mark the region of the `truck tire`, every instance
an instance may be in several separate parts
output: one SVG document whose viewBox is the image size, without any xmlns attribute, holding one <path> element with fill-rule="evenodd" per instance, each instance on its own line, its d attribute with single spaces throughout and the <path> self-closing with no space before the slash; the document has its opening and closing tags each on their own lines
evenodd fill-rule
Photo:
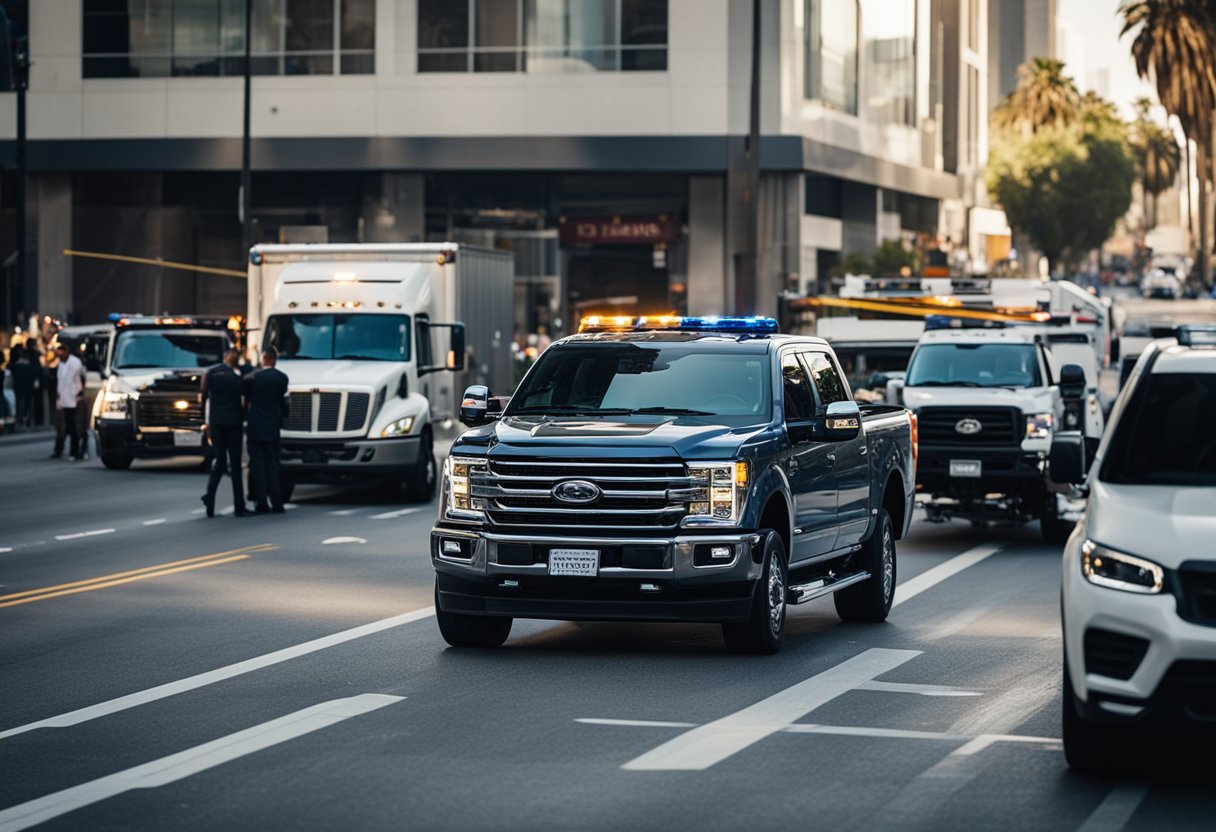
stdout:
<svg viewBox="0 0 1216 832">
<path fill-rule="evenodd" d="M 783 644 L 786 614 L 787 570 L 787 557 L 783 540 L 775 531 L 764 529 L 761 533 L 763 538 L 763 568 L 753 599 L 750 617 L 745 623 L 722 623 L 723 636 L 728 650 L 735 653 L 757 655 L 770 655 L 778 652 Z"/>
<path fill-rule="evenodd" d="M 440 606 L 439 599 L 438 580 L 435 589 L 435 612 L 441 635 L 450 646 L 458 648 L 489 648 L 501 646 L 508 638 L 513 622 L 513 618 L 469 615 L 446 612 Z"/>
<path fill-rule="evenodd" d="M 889 513 L 883 508 L 879 513 L 875 528 L 851 563 L 855 567 L 871 573 L 869 579 L 837 591 L 833 597 L 838 616 L 844 621 L 857 622 L 881 622 L 887 619 L 893 600 L 896 578 L 896 555 L 894 529 Z"/>
<path fill-rule="evenodd" d="M 1068 766 L 1075 771 L 1087 773 L 1103 773 L 1117 771 L 1128 747 L 1127 736 L 1118 736 L 1112 726 L 1085 720 L 1079 713 L 1078 704 L 1067 663 L 1065 658 L 1063 677 L 1062 734 L 1065 755 Z"/>
<path fill-rule="evenodd" d="M 280 474 L 280 493 L 282 501 L 286 503 L 290 501 L 293 495 L 297 483 L 291 475 L 287 474 Z"/>
<path fill-rule="evenodd" d="M 422 503 L 429 502 L 434 497 L 437 483 L 437 468 L 434 455 L 433 437 L 428 429 L 423 435 L 420 444 L 418 460 L 405 486 L 406 497 L 408 501 Z"/>
<path fill-rule="evenodd" d="M 1075 521 L 1058 518 L 1058 501 L 1055 493 L 1049 492 L 1045 495 L 1043 511 L 1040 520 L 1042 538 L 1045 543 L 1053 545 L 1062 545 L 1067 542 L 1076 524 Z"/>
<path fill-rule="evenodd" d="M 99 455 L 103 464 L 107 469 L 116 470 L 124 470 L 129 469 L 133 462 L 132 455 L 112 453 L 103 453 Z"/>
</svg>

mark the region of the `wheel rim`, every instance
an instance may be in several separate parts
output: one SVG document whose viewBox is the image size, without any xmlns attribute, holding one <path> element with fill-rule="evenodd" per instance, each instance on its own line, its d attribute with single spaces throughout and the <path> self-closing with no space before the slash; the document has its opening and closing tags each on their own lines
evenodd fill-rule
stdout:
<svg viewBox="0 0 1216 832">
<path fill-rule="evenodd" d="M 891 599 L 893 590 L 895 565 L 894 558 L 894 545 L 890 525 L 884 522 L 882 542 L 882 574 L 884 600 Z"/>
<path fill-rule="evenodd" d="M 780 560 L 774 551 L 770 556 L 769 565 L 768 594 L 770 628 L 774 636 L 781 633 L 785 607 L 785 589 Z"/>
</svg>

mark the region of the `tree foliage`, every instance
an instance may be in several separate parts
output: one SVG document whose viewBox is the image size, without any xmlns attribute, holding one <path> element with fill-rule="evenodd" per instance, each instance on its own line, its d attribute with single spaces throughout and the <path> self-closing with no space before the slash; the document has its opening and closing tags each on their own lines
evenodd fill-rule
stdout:
<svg viewBox="0 0 1216 832">
<path fill-rule="evenodd" d="M 878 276 L 892 276 L 902 274 L 905 269 L 912 273 L 919 271 L 919 263 L 915 252 L 898 239 L 886 239 L 879 245 L 873 256 L 873 273 Z"/>
<path fill-rule="evenodd" d="M 1006 96 L 993 113 L 992 124 L 1002 131 L 1030 136 L 1041 129 L 1067 127 L 1075 122 L 1081 105 L 1081 99 L 1073 78 L 1064 75 L 1064 62 L 1047 58 L 1035 58 L 1019 67 L 1017 87 Z"/>
<path fill-rule="evenodd" d="M 1181 150 L 1176 137 L 1172 131 L 1154 121 L 1150 115 L 1151 102 L 1146 99 L 1140 99 L 1136 102 L 1137 116 L 1129 128 L 1129 145 L 1136 168 L 1137 175 L 1141 182 L 1145 195 L 1153 198 L 1151 219 L 1146 210 L 1146 226 L 1156 225 L 1156 198 L 1175 182 L 1181 167 Z"/>
</svg>

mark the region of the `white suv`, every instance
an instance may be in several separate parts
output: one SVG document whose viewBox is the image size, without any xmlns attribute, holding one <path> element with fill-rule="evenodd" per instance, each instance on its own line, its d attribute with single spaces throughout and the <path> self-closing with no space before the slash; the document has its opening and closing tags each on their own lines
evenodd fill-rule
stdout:
<svg viewBox="0 0 1216 832">
<path fill-rule="evenodd" d="M 1064 672 L 1063 736 L 1068 765 L 1078 769 L 1101 769 L 1117 765 L 1123 749 L 1145 729 L 1216 723 L 1216 327 L 1180 327 L 1177 340 L 1154 341 L 1144 352 L 1113 410 L 1112 420 L 1085 480 L 1083 444 L 1073 435 L 1059 436 L 1051 454 L 1052 476 L 1059 481 L 1088 483 L 1087 509 L 1065 547 L 1063 559 L 1062 610 L 1065 661 Z"/>
</svg>

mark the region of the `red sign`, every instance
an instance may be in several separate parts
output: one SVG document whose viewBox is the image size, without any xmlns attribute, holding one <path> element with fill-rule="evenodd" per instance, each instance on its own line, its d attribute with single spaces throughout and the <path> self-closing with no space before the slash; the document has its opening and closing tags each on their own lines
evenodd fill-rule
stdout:
<svg viewBox="0 0 1216 832">
<path fill-rule="evenodd" d="M 676 236 L 676 227 L 670 215 L 646 215 L 642 216 L 608 216 L 562 217 L 559 222 L 559 235 L 562 244 L 653 244 L 673 241 Z"/>
</svg>

